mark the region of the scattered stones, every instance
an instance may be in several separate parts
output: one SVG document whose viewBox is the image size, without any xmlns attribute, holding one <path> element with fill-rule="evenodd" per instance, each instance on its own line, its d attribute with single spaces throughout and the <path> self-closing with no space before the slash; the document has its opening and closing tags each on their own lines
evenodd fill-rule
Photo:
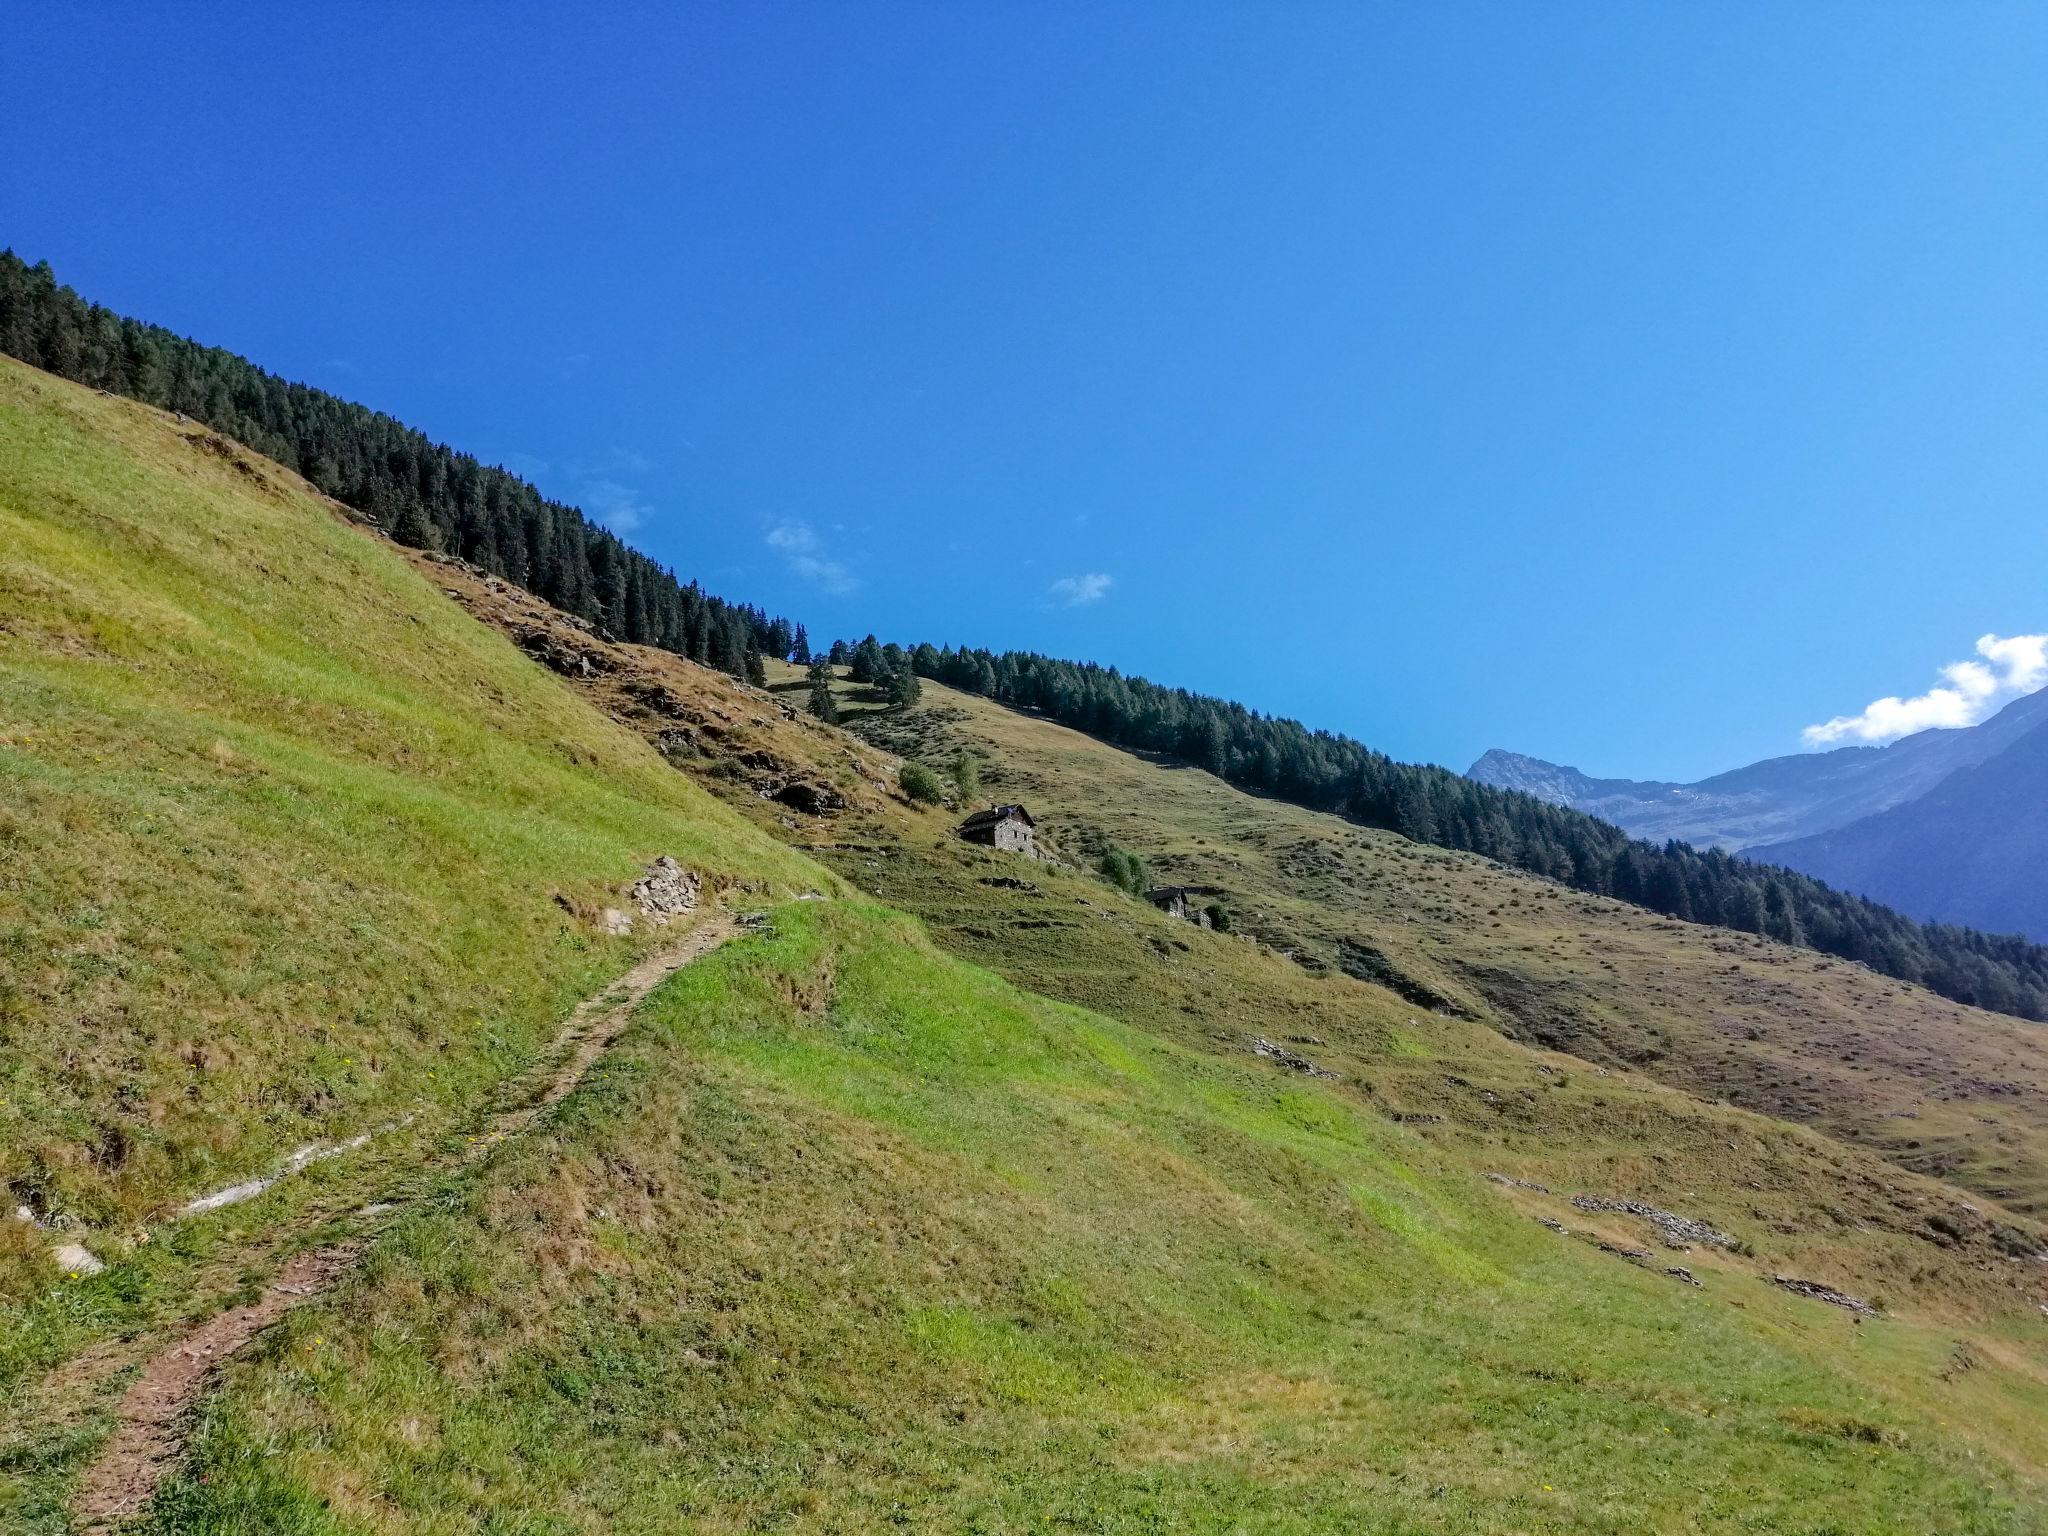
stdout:
<svg viewBox="0 0 2048 1536">
<path fill-rule="evenodd" d="M 597 923 L 599 931 L 609 936 L 625 937 L 633 932 L 633 919 L 628 913 L 616 908 L 606 908 L 600 913 Z"/>
<path fill-rule="evenodd" d="M 1640 1201 L 1579 1194 L 1571 1197 L 1571 1204 L 1582 1211 L 1620 1213 L 1637 1216 L 1655 1226 L 1667 1247 L 1681 1251 L 1694 1244 L 1733 1249 L 1738 1246 L 1738 1240 L 1706 1223 L 1657 1208 Z"/>
<path fill-rule="evenodd" d="M 1397 1112 L 1390 1117 L 1397 1123 L 1430 1125 L 1442 1123 L 1444 1118 L 1441 1114 L 1425 1113 Z"/>
<path fill-rule="evenodd" d="M 1536 1216 L 1534 1220 L 1549 1230 L 1588 1244 L 1606 1253 L 1642 1268 L 1655 1270 L 1686 1285 L 1704 1289 L 1703 1285 L 1689 1268 L 1681 1266 L 1660 1266 L 1655 1263 L 1653 1253 L 1649 1249 L 1612 1242 L 1593 1232 L 1570 1229 L 1562 1222 L 1548 1216 Z M 1489 1178 L 1514 1186 L 1540 1191 L 1541 1187 L 1490 1174 Z"/>
<path fill-rule="evenodd" d="M 1878 1317 L 1883 1316 L 1878 1309 L 1866 1301 L 1825 1285 L 1780 1274 L 1772 1276 L 1772 1283 L 1793 1293 L 1841 1307 L 1863 1316 Z"/>
<path fill-rule="evenodd" d="M 1552 1193 L 1550 1189 L 1540 1184 L 1495 1172 L 1488 1172 L 1483 1175 L 1488 1180 L 1504 1187 L 1519 1189 L 1539 1194 L 1548 1195 Z"/>
<path fill-rule="evenodd" d="M 664 855 L 649 866 L 643 878 L 633 885 L 629 893 L 639 910 L 658 926 L 664 925 L 675 917 L 695 909 L 701 896 L 701 878 L 694 872 L 683 869 L 672 857 Z M 631 919 L 627 917 L 627 932 L 631 927 Z M 608 920 L 613 915 L 609 910 L 604 916 Z M 607 927 L 606 932 L 618 931 Z"/>
<path fill-rule="evenodd" d="M 685 727 L 673 727 L 660 731 L 653 739 L 657 750 L 670 760 L 695 758 L 702 754 L 702 748 L 695 732 Z"/>
<path fill-rule="evenodd" d="M 611 655 L 599 649 L 580 646 L 568 640 L 556 630 L 543 628 L 515 629 L 512 634 L 513 641 L 535 659 L 560 674 L 575 678 L 586 678 L 613 670 L 615 663 Z M 450 589 L 452 595 L 461 596 L 459 592 Z"/>
<path fill-rule="evenodd" d="M 1322 1078 L 1334 1078 L 1337 1074 L 1315 1064 L 1299 1054 L 1262 1036 L 1253 1038 L 1250 1048 L 1254 1054 L 1310 1076 Z"/>
</svg>

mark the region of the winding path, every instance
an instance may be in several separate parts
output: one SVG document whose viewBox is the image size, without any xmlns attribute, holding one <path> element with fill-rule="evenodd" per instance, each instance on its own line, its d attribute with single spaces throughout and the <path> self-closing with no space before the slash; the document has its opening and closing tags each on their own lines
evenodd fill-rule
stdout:
<svg viewBox="0 0 2048 1536">
<path fill-rule="evenodd" d="M 287 1261 L 256 1300 L 218 1313 L 195 1326 L 148 1361 L 115 1410 L 116 1427 L 97 1460 L 82 1479 L 72 1506 L 77 1530 L 109 1533 L 141 1512 L 186 1446 L 192 1410 L 217 1367 L 294 1307 L 323 1293 L 352 1269 L 368 1244 L 357 1238 L 316 1250 L 302 1251 Z M 487 1129 L 442 1158 L 453 1167 L 471 1162 L 497 1144 L 528 1129 L 542 1112 L 566 1096 L 629 1023 L 635 1007 L 668 976 L 716 949 L 740 932 L 740 922 L 722 913 L 708 913 L 678 942 L 654 953 L 576 1008 L 551 1046 L 546 1063 L 516 1081 L 509 1105 L 488 1117 Z"/>
</svg>

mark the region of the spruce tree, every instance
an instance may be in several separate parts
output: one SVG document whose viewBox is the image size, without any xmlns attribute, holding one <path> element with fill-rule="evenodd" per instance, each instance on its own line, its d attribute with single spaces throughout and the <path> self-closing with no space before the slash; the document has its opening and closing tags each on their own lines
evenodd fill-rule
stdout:
<svg viewBox="0 0 2048 1536">
<path fill-rule="evenodd" d="M 829 663 L 821 659 L 812 663 L 809 669 L 809 709 L 812 714 L 827 724 L 838 724 L 840 717 L 831 688 L 832 675 Z"/>
</svg>

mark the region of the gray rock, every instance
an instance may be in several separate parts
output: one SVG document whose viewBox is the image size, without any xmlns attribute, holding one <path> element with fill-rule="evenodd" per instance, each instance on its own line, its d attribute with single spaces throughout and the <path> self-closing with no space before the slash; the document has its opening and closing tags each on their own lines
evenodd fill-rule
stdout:
<svg viewBox="0 0 2048 1536">
<path fill-rule="evenodd" d="M 664 855 L 651 864 L 641 879 L 632 886 L 629 893 L 638 910 L 657 925 L 664 925 L 675 917 L 693 910 L 701 898 L 701 878 L 693 871 L 685 870 L 671 857 Z M 628 917 L 626 926 L 630 931 L 631 921 Z"/>
<path fill-rule="evenodd" d="M 1571 1197 L 1571 1205 L 1583 1211 L 1631 1214 L 1649 1222 L 1657 1229 L 1666 1246 L 1680 1250 L 1696 1244 L 1732 1249 L 1738 1245 L 1738 1239 L 1703 1222 L 1657 1208 L 1639 1201 L 1580 1194 Z"/>
<path fill-rule="evenodd" d="M 1864 1300 L 1822 1284 L 1784 1275 L 1773 1275 L 1772 1283 L 1793 1293 L 1841 1307 L 1864 1316 L 1876 1317 L 1883 1316 L 1876 1307 Z"/>
</svg>

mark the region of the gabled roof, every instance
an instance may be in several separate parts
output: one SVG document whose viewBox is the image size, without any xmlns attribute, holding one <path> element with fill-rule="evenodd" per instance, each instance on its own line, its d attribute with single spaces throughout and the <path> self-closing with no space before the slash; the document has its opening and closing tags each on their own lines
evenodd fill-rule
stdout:
<svg viewBox="0 0 2048 1536">
<path fill-rule="evenodd" d="M 958 831 L 963 832 L 987 829 L 1013 817 L 1020 819 L 1035 829 L 1036 821 L 1022 805 L 1012 804 L 998 806 L 972 814 L 959 824 Z"/>
</svg>

